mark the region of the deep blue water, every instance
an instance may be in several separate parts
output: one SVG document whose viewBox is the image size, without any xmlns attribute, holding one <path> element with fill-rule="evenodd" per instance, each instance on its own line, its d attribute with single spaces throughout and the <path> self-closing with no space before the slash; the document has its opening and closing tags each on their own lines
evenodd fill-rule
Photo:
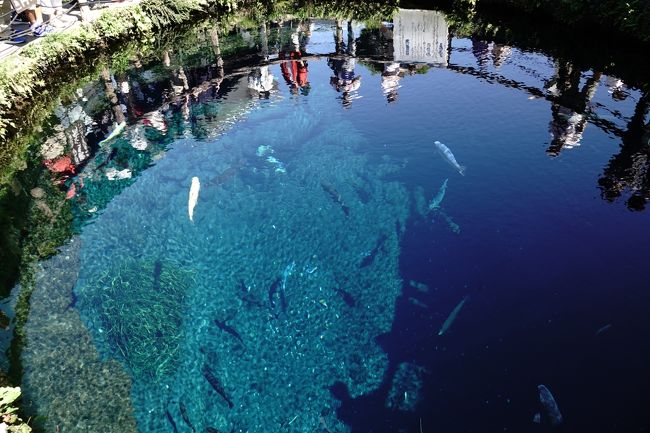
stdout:
<svg viewBox="0 0 650 433">
<path fill-rule="evenodd" d="M 213 66 L 185 66 L 190 90 L 168 90 L 182 85 L 176 56 L 166 69 L 157 61 L 114 78 L 127 120 L 126 130 L 111 142 L 95 145 L 93 156 L 64 186 L 76 185 L 72 198 L 79 234 L 50 272 L 72 257 L 78 269 L 61 301 L 36 291 L 32 314 L 46 311 L 68 331 L 56 330 L 36 318 L 27 323 L 28 336 L 47 335 L 47 343 L 27 344 L 23 356 L 26 392 L 49 426 L 66 425 L 62 431 L 117 431 L 118 424 L 96 422 L 129 405 L 140 432 L 204 431 L 208 426 L 225 432 L 300 431 L 407 432 L 584 431 L 649 432 L 650 326 L 644 252 L 650 247 L 647 212 L 625 204 L 631 195 L 644 194 L 642 150 L 635 156 L 636 165 L 621 168 L 622 197 L 605 201 L 602 178 L 647 95 L 603 73 L 577 70 L 571 63 L 513 47 L 469 39 L 434 35 L 449 55 L 424 70 L 422 61 L 390 59 L 348 61 L 354 50 L 373 50 L 351 41 L 365 32 L 360 24 L 341 28 L 343 46 L 337 46 L 334 21 L 313 21 L 309 41 L 300 48 L 308 60 L 280 62 L 277 48 L 270 47 L 269 74 L 254 67 L 194 92 L 198 83 L 214 77 Z M 94 370 L 110 360 L 128 379 L 118 393 L 79 404 L 74 420 L 62 410 L 90 388 Z M 81 329 L 90 360 L 87 373 L 66 370 L 47 358 L 61 349 L 70 328 Z M 552 391 L 564 420 L 552 428 L 539 400 L 540 383 Z M 89 142 L 107 134 L 113 113 L 90 114 L 96 123 L 87 123 Z M 297 58 L 282 42 L 306 35 L 295 22 L 278 32 L 280 53 Z M 51 376 L 60 373 L 70 385 L 68 403 L 55 402 Z M 434 141 L 443 142 L 466 170 L 463 176 L 438 153 Z M 201 186 L 191 221 L 188 212 L 188 196 L 194 176 Z M 467 299 L 444 335 L 438 335 L 451 312 L 463 299 Z M 427 209 L 447 178 L 447 188 L 439 209 Z M 411 15 L 393 19 L 444 20 L 441 15 Z M 387 92 L 390 63 L 401 69 Z M 355 83 L 359 87 L 346 94 L 335 86 Z M 83 413 L 91 428 L 76 423 Z M 541 425 L 532 422 L 536 412 L 542 412 Z M 120 170 L 128 179 L 113 179 Z M 286 84 L 283 73 L 297 82 Z"/>
</svg>

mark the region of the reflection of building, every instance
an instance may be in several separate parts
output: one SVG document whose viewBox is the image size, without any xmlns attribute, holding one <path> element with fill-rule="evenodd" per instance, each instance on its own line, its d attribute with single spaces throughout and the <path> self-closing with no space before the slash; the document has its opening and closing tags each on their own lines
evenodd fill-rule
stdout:
<svg viewBox="0 0 650 433">
<path fill-rule="evenodd" d="M 448 57 L 448 27 L 444 15 L 436 11 L 412 10 L 400 9 L 393 19 L 393 32 L 394 60 L 401 62 L 419 62 L 446 66 Z"/>
</svg>

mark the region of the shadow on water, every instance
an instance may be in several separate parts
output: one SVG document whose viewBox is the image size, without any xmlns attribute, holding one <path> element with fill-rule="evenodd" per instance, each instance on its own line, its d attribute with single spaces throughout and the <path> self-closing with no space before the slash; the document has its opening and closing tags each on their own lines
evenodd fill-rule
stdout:
<svg viewBox="0 0 650 433">
<path fill-rule="evenodd" d="M 627 130 L 622 134 L 621 151 L 610 160 L 598 182 L 602 192 L 602 197 L 607 201 L 612 202 L 622 195 L 627 188 L 632 191 L 626 202 L 628 209 L 636 211 L 644 210 L 650 198 L 650 121 L 648 121 L 648 115 L 650 108 L 650 94 L 646 90 L 637 102 L 633 116 L 627 126 Z"/>
<path fill-rule="evenodd" d="M 454 248 L 444 248 L 448 241 L 432 224 L 430 217 L 415 216 L 410 219 L 401 242 L 400 274 L 404 282 L 401 295 L 397 300 L 392 330 L 376 339 L 390 359 L 380 386 L 370 393 L 352 399 L 343 383 L 335 383 L 330 390 L 341 403 L 336 415 L 348 425 L 353 433 L 459 431 L 475 432 L 494 431 L 566 432 L 573 431 L 648 431 L 648 418 L 643 408 L 647 401 L 645 397 L 620 400 L 619 395 L 644 396 L 650 389 L 650 383 L 638 375 L 650 358 L 650 354 L 642 341 L 626 342 L 620 334 L 633 333 L 648 335 L 647 324 L 621 317 L 616 318 L 619 330 L 612 334 L 609 324 L 596 330 L 571 318 L 549 322 L 544 326 L 533 325 L 535 318 L 544 309 L 553 309 L 554 299 L 530 299 L 530 293 L 548 293 L 551 278 L 541 277 L 539 282 L 528 281 L 522 286 L 516 279 L 521 275 L 513 270 L 511 277 L 499 278 L 505 287 L 484 289 L 485 285 L 495 284 L 493 270 L 480 267 L 471 270 L 472 254 L 462 263 L 458 263 L 459 250 L 470 247 L 457 239 L 452 241 L 461 244 Z M 553 427 L 540 404 L 537 387 L 543 383 L 550 385 L 558 400 L 565 422 Z M 440 326 L 458 301 L 467 294 L 469 301 L 447 334 L 439 335 Z M 501 316 L 495 303 L 516 304 L 519 313 Z M 603 320 L 585 307 L 576 312 L 585 322 Z M 533 275 L 535 265 L 513 262 L 512 267 L 523 266 L 522 275 Z M 595 276 L 581 283 L 597 291 L 599 279 Z M 622 287 L 634 288 L 634 277 L 620 279 Z M 637 318 L 643 316 L 644 306 L 628 312 Z M 398 375 L 404 367 L 417 373 L 411 375 Z M 635 353 L 621 362 L 620 356 L 624 353 Z M 617 298 L 615 304 L 621 306 L 627 301 Z M 541 413 L 540 424 L 535 421 L 535 413 Z M 417 403 L 406 404 L 413 397 Z M 486 312 L 488 306 L 497 311 Z"/>
</svg>

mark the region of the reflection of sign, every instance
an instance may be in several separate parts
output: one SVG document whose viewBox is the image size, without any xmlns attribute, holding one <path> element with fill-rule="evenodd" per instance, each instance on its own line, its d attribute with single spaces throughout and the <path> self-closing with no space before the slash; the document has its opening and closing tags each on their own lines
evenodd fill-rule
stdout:
<svg viewBox="0 0 650 433">
<path fill-rule="evenodd" d="M 421 62 L 447 66 L 448 27 L 443 14 L 436 11 L 412 10 L 400 9 L 398 14 L 394 16 L 393 26 L 394 59 L 401 62 Z"/>
</svg>

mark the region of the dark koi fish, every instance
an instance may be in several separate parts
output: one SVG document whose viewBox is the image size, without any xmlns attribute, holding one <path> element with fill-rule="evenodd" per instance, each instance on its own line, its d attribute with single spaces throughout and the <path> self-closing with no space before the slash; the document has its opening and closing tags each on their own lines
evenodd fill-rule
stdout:
<svg viewBox="0 0 650 433">
<path fill-rule="evenodd" d="M 349 216 L 350 210 L 343 200 L 341 194 L 331 185 L 321 181 L 321 185 L 324 191 L 330 195 L 334 202 L 338 204 L 342 209 L 346 216 Z"/>
<path fill-rule="evenodd" d="M 230 409 L 234 408 L 234 404 L 227 394 L 220 381 L 216 377 L 209 367 L 205 364 L 203 367 L 203 375 L 208 382 L 214 390 L 216 392 L 222 397 L 227 404 Z"/>
<path fill-rule="evenodd" d="M 275 302 L 275 295 L 280 287 L 281 279 L 279 276 L 272 284 L 269 289 L 269 301 L 271 309 L 274 310 L 276 305 Z"/>
<path fill-rule="evenodd" d="M 345 303 L 350 307 L 355 307 L 356 305 L 356 301 L 352 295 L 348 292 L 343 289 L 339 288 L 334 288 L 334 289 L 338 295 L 339 294 L 342 298 Z"/>
<path fill-rule="evenodd" d="M 263 307 L 263 303 L 259 300 L 251 293 L 249 289 L 245 284 L 243 280 L 240 280 L 239 285 L 239 296 L 242 301 L 250 307 Z"/>
<path fill-rule="evenodd" d="M 154 291 L 160 291 L 160 279 L 162 272 L 162 263 L 159 259 L 155 262 L 154 266 L 153 275 L 153 287 Z"/>
<path fill-rule="evenodd" d="M 387 239 L 387 237 L 384 233 L 379 239 L 376 245 L 372 250 L 362 261 L 360 265 L 361 268 L 368 266 L 373 263 L 374 260 L 377 254 Z"/>
<path fill-rule="evenodd" d="M 168 410 L 165 410 L 165 414 L 167 419 L 171 425 L 174 433 L 178 433 L 178 429 L 176 424 Z"/>
<path fill-rule="evenodd" d="M 192 431 L 196 431 L 189 418 L 185 405 L 181 402 L 179 402 L 179 405 L 180 413 L 185 423 L 190 427 Z"/>
<path fill-rule="evenodd" d="M 243 346 L 244 342 L 240 334 L 232 327 L 228 325 L 227 324 L 225 320 L 223 321 L 219 321 L 218 319 L 214 319 L 214 322 L 221 330 L 226 332 L 230 334 L 240 341 Z"/>
</svg>

